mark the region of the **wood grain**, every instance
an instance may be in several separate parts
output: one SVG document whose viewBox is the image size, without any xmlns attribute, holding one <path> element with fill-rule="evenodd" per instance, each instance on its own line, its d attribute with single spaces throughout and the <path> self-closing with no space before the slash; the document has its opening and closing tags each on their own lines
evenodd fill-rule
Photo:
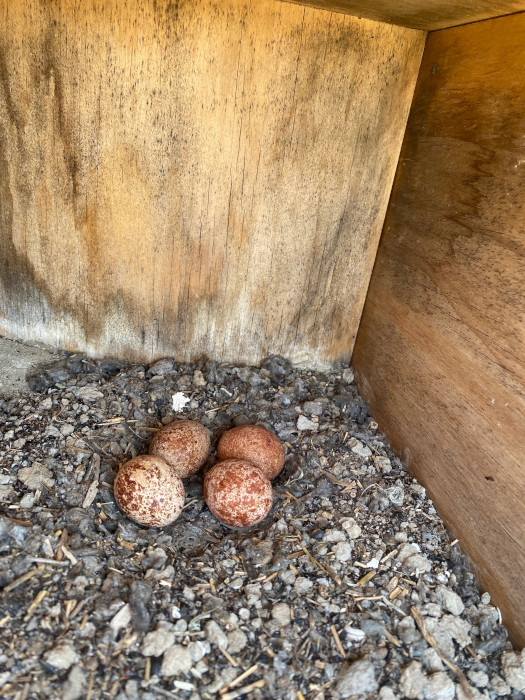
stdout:
<svg viewBox="0 0 525 700">
<path fill-rule="evenodd" d="M 432 31 L 525 11 L 525 0 L 462 0 L 458 2 L 454 0 L 311 0 L 304 4 L 336 12 L 339 12 L 417 29 Z M 300 0 L 286 0 L 292 2 L 300 2 Z"/>
<path fill-rule="evenodd" d="M 308 363 L 350 357 L 390 191 L 424 43 L 424 33 L 269 0 L 219 0 L 80 3 L 68 0 L 14 2 L 0 0 L 0 156 L 1 262 L 0 330 L 17 338 L 38 340 L 70 349 L 141 360 L 171 355 L 183 360 L 207 354 L 221 360 L 255 362 L 274 352 Z"/>
<path fill-rule="evenodd" d="M 499 607 L 516 643 L 525 643 L 525 605 L 522 591 L 525 569 L 525 215 L 525 15 L 518 15 L 429 35 L 387 217 L 354 354 L 360 385 L 376 416 L 419 479 L 427 487 L 438 508 L 477 567 L 481 581 Z"/>
</svg>

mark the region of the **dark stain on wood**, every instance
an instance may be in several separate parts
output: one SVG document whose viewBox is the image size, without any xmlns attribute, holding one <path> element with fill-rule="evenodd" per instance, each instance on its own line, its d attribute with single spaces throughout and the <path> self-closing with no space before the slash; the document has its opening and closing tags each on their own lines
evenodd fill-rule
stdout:
<svg viewBox="0 0 525 700">
<path fill-rule="evenodd" d="M 350 357 L 408 112 L 424 38 L 423 33 L 287 4 L 258 0 L 122 3 L 88 4 L 69 1 L 10 3 L 0 1 L 0 145 L 6 166 L 1 188 L 3 260 L 0 272 L 2 332 L 101 355 L 108 354 L 143 360 L 169 354 L 186 360 L 206 353 L 225 360 L 255 362 L 271 352 L 311 361 Z"/>
</svg>

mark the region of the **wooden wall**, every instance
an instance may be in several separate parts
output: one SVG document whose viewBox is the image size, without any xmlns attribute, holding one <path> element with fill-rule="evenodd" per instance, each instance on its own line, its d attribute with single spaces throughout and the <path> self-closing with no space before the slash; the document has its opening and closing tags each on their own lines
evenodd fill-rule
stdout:
<svg viewBox="0 0 525 700">
<path fill-rule="evenodd" d="M 170 354 L 185 360 L 205 353 L 219 359 L 254 362 L 273 352 L 309 362 L 350 357 L 395 170 L 424 43 L 424 33 L 271 0 L 97 1 L 55 0 L 0 1 L 0 333 L 91 353 L 146 360 Z"/>
<path fill-rule="evenodd" d="M 360 386 L 378 419 L 415 474 L 428 489 L 440 511 L 476 565 L 483 585 L 490 591 L 518 645 L 525 642 L 525 436 L 525 17 L 523 14 L 429 34 L 394 187 L 354 355 Z"/>
</svg>

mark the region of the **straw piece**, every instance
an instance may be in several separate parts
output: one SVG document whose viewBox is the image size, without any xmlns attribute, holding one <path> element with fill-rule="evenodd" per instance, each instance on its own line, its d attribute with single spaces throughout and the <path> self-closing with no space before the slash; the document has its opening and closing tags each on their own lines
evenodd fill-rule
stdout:
<svg viewBox="0 0 525 700">
<path fill-rule="evenodd" d="M 445 665 L 458 677 L 459 682 L 466 697 L 470 699 L 473 699 L 473 694 L 465 676 L 461 670 L 451 661 L 448 658 L 439 645 L 435 638 L 427 632 L 423 618 L 415 606 L 411 607 L 411 613 L 424 638 L 436 651 Z"/>
<path fill-rule="evenodd" d="M 239 697 L 247 694 L 253 690 L 257 688 L 261 688 L 265 686 L 265 679 L 261 679 L 235 691 L 229 692 L 222 696 L 223 700 L 234 700 Z"/>
<path fill-rule="evenodd" d="M 219 695 L 223 695 L 225 693 L 230 689 L 236 686 L 244 680 L 258 669 L 258 664 L 254 664 L 249 668 L 232 681 L 224 686 L 220 691 L 219 689 Z"/>
<path fill-rule="evenodd" d="M 336 643 L 339 652 L 342 658 L 345 659 L 346 655 L 343 647 L 338 633 L 334 625 L 330 625 L 330 629 Z"/>
</svg>

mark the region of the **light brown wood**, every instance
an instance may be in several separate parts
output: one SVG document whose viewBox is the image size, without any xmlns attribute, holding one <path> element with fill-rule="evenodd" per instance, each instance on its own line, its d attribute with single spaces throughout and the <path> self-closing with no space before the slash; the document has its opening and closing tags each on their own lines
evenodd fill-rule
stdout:
<svg viewBox="0 0 525 700">
<path fill-rule="evenodd" d="M 525 11 L 525 0 L 462 0 L 458 2 L 454 0 L 313 0 L 303 3 L 298 0 L 287 0 L 332 11 L 418 29 L 430 31 L 456 26 Z"/>
<path fill-rule="evenodd" d="M 525 14 L 429 35 L 390 205 L 353 358 L 361 387 L 377 418 L 416 475 L 428 489 L 440 511 L 476 565 L 481 580 L 501 610 L 516 643 L 525 643 L 525 600 L 522 593 L 525 570 L 525 94 Z"/>
<path fill-rule="evenodd" d="M 254 362 L 273 352 L 309 362 L 350 356 L 393 178 L 424 43 L 424 33 L 270 0 L 202 0 L 178 5 L 167 0 L 127 3 L 116 0 L 97 4 L 60 0 L 52 3 L 0 1 L 2 93 L 0 97 L 1 161 L 0 195 L 2 254 L 0 265 L 0 330 L 14 336 L 104 355 L 146 360 L 169 354 L 185 360 L 205 353 L 222 360 Z"/>
</svg>

